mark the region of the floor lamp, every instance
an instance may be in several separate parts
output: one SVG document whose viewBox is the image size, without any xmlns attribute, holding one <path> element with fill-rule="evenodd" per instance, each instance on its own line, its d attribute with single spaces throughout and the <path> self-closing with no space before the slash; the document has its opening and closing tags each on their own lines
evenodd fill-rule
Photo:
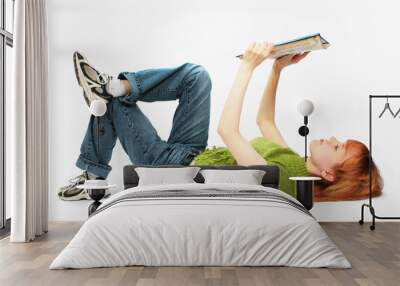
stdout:
<svg viewBox="0 0 400 286">
<path fill-rule="evenodd" d="M 306 176 L 304 177 L 289 177 L 290 180 L 296 181 L 296 196 L 297 200 L 301 202 L 308 211 L 313 207 L 314 195 L 314 181 L 320 180 L 322 178 L 310 176 Z M 298 129 L 298 133 L 305 138 L 305 142 L 304 149 L 305 155 L 304 158 L 307 163 L 307 136 L 309 133 L 308 122 L 308 118 L 312 113 L 314 109 L 313 103 L 309 100 L 305 99 L 298 103 L 298 111 L 303 117 L 303 125 Z"/>
</svg>

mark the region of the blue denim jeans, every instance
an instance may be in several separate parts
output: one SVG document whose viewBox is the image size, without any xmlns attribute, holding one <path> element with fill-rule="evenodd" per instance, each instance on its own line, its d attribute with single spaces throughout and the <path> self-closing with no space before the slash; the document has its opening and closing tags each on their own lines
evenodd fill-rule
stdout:
<svg viewBox="0 0 400 286">
<path fill-rule="evenodd" d="M 136 72 L 124 72 L 119 74 L 118 78 L 128 80 L 132 91 L 129 95 L 111 99 L 107 104 L 107 112 L 102 117 L 96 118 L 92 115 L 82 144 L 76 166 L 82 169 L 101 177 L 106 178 L 111 170 L 109 163 L 117 138 L 133 164 L 154 165 L 160 165 L 177 164 L 188 165 L 197 154 L 207 146 L 210 115 L 210 103 L 211 81 L 207 71 L 201 66 L 187 63 L 175 68 L 150 69 Z M 137 101 L 151 102 L 158 101 L 170 101 L 179 99 L 179 104 L 174 114 L 172 127 L 169 137 L 166 141 L 161 139 L 153 126 L 137 105 Z"/>
</svg>

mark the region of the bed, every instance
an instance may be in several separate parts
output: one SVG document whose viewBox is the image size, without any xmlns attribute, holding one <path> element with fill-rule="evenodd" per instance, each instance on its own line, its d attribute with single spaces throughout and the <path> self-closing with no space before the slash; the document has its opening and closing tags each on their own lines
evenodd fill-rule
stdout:
<svg viewBox="0 0 400 286">
<path fill-rule="evenodd" d="M 252 185 L 228 183 L 205 183 L 200 172 L 195 178 L 195 183 L 142 186 L 138 186 L 139 177 L 135 171 L 138 166 L 125 166 L 124 171 L 124 190 L 105 200 L 99 208 L 83 225 L 75 236 L 50 265 L 50 269 L 113 267 L 134 265 L 155 266 L 276 266 L 309 267 L 350 268 L 350 264 L 343 254 L 330 239 L 312 215 L 298 201 L 278 190 L 279 170 L 276 166 L 201 166 L 201 170 L 212 169 L 229 169 L 239 170 L 256 169 L 265 171 L 261 185 Z"/>
</svg>

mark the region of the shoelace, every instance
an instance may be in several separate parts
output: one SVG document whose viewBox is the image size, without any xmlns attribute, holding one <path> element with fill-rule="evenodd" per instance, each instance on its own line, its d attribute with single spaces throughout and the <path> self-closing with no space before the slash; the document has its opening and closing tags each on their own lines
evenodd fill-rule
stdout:
<svg viewBox="0 0 400 286">
<path fill-rule="evenodd" d="M 100 84 L 105 85 L 112 79 L 112 76 L 109 75 L 104 73 L 99 73 L 97 76 L 97 80 Z"/>
<path fill-rule="evenodd" d="M 85 181 L 84 175 L 83 177 L 83 174 L 82 174 L 80 175 L 79 175 L 75 177 L 70 179 L 69 181 L 71 184 L 69 185 L 74 186 L 78 185 L 82 178 L 84 178 Z"/>
</svg>

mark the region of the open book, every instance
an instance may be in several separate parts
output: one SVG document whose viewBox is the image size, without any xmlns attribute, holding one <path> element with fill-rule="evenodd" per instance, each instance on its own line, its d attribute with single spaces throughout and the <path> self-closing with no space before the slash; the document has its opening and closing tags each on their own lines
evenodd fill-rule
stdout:
<svg viewBox="0 0 400 286">
<path fill-rule="evenodd" d="M 275 44 L 275 52 L 271 56 L 271 58 L 278 58 L 282 56 L 290 54 L 294 54 L 317 50 L 322 49 L 326 49 L 330 46 L 329 42 L 324 39 L 319 33 L 299 38 L 293 40 Z M 237 58 L 242 58 L 244 55 L 238 55 Z"/>
</svg>

